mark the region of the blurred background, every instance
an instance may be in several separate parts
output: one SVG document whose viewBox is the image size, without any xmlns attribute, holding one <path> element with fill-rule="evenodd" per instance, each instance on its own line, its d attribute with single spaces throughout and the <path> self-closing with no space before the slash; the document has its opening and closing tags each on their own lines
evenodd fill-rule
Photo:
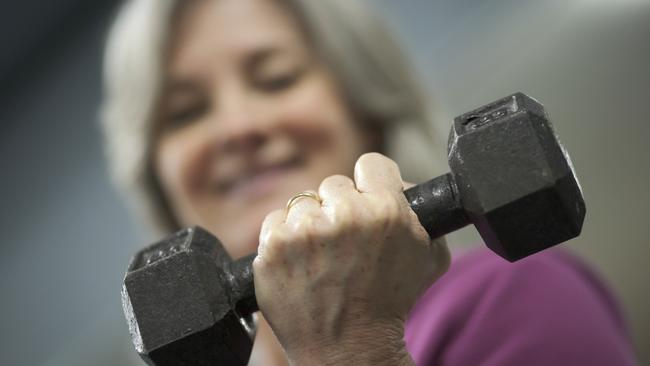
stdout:
<svg viewBox="0 0 650 366">
<path fill-rule="evenodd" d="M 5 330 L 0 333 L 0 365 L 98 365 L 93 355 L 113 352 L 112 344 L 129 344 L 128 331 L 121 312 L 119 291 L 125 267 L 137 247 L 152 240 L 130 217 L 108 179 L 96 114 L 101 99 L 101 58 L 106 32 L 118 0 L 68 0 L 50 1 L 24 0 L 6 3 L 0 15 L 0 279 L 0 322 Z M 436 104 L 440 129 L 447 132 L 452 117 L 515 91 L 523 91 L 543 102 L 573 159 L 586 196 L 588 212 L 582 237 L 565 244 L 592 263 L 616 292 L 626 313 L 642 364 L 650 364 L 650 301 L 649 272 L 650 246 L 644 227 L 650 201 L 648 186 L 650 175 L 650 0 L 480 0 L 375 0 L 376 7 L 388 18 L 411 52 Z M 478 240 L 473 229 L 466 229 L 451 238 L 453 245 L 467 245 Z M 440 154 L 444 154 L 444 136 L 440 136 Z"/>
</svg>

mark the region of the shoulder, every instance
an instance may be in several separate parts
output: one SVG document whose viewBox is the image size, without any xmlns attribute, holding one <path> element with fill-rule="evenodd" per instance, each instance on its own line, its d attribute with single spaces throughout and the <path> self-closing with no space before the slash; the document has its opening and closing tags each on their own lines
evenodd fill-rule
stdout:
<svg viewBox="0 0 650 366">
<path fill-rule="evenodd" d="M 618 306 L 601 280 L 583 261 L 561 249 L 548 250 L 515 263 L 509 263 L 484 248 L 456 257 L 448 273 L 428 289 L 413 309 L 408 320 L 405 339 L 414 358 L 420 358 L 418 364 L 435 364 L 444 359 L 446 364 L 576 364 L 632 364 L 632 353 L 630 344 Z M 493 362 L 484 362 L 489 357 Z"/>
</svg>

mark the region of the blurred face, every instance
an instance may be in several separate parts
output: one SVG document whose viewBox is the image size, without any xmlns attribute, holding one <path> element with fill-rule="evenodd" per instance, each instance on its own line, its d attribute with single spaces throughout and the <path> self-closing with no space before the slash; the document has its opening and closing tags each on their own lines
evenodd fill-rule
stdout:
<svg viewBox="0 0 650 366">
<path fill-rule="evenodd" d="M 235 258 L 256 251 L 260 226 L 266 214 L 275 209 L 282 208 L 291 196 L 306 189 L 317 189 L 322 179 L 333 174 L 351 175 L 358 155 L 375 148 L 373 134 L 363 131 L 355 121 L 338 91 L 332 76 L 312 51 L 289 13 L 273 0 L 200 0 L 187 2 L 177 16 L 166 71 L 166 86 L 161 99 L 154 151 L 154 167 L 167 200 L 177 220 L 183 226 L 199 224 L 216 234 Z"/>
</svg>

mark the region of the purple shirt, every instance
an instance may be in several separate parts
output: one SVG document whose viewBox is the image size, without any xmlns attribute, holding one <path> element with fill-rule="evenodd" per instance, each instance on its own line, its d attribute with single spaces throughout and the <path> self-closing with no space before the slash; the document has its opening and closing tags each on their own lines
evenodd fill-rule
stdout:
<svg viewBox="0 0 650 366">
<path fill-rule="evenodd" d="M 418 366 L 430 365 L 507 366 L 561 365 L 622 366 L 636 364 L 634 352 L 618 306 L 608 290 L 587 265 L 565 251 L 554 249 L 540 253 L 515 263 L 509 263 L 485 249 L 470 251 L 453 260 L 451 268 L 444 276 L 428 289 L 412 310 L 406 324 L 405 339 L 409 351 Z"/>
</svg>

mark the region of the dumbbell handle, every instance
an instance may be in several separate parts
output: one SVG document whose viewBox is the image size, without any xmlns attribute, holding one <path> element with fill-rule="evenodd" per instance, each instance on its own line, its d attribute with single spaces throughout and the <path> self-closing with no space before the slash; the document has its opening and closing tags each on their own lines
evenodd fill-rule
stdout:
<svg viewBox="0 0 650 366">
<path fill-rule="evenodd" d="M 470 221 L 462 207 L 454 179 L 450 172 L 426 182 L 414 186 L 403 192 L 410 206 L 416 214 L 420 222 L 432 239 L 442 236 L 468 225 Z M 233 262 L 230 269 L 230 282 L 233 305 L 240 316 L 248 316 L 254 312 L 259 310 L 255 296 L 252 263 L 256 255 L 250 255 Z"/>
<path fill-rule="evenodd" d="M 403 192 L 406 197 L 411 208 L 416 214 L 421 224 L 432 239 L 442 236 L 457 230 L 471 223 L 463 207 L 455 180 L 451 173 L 448 173 L 414 186 Z"/>
</svg>

